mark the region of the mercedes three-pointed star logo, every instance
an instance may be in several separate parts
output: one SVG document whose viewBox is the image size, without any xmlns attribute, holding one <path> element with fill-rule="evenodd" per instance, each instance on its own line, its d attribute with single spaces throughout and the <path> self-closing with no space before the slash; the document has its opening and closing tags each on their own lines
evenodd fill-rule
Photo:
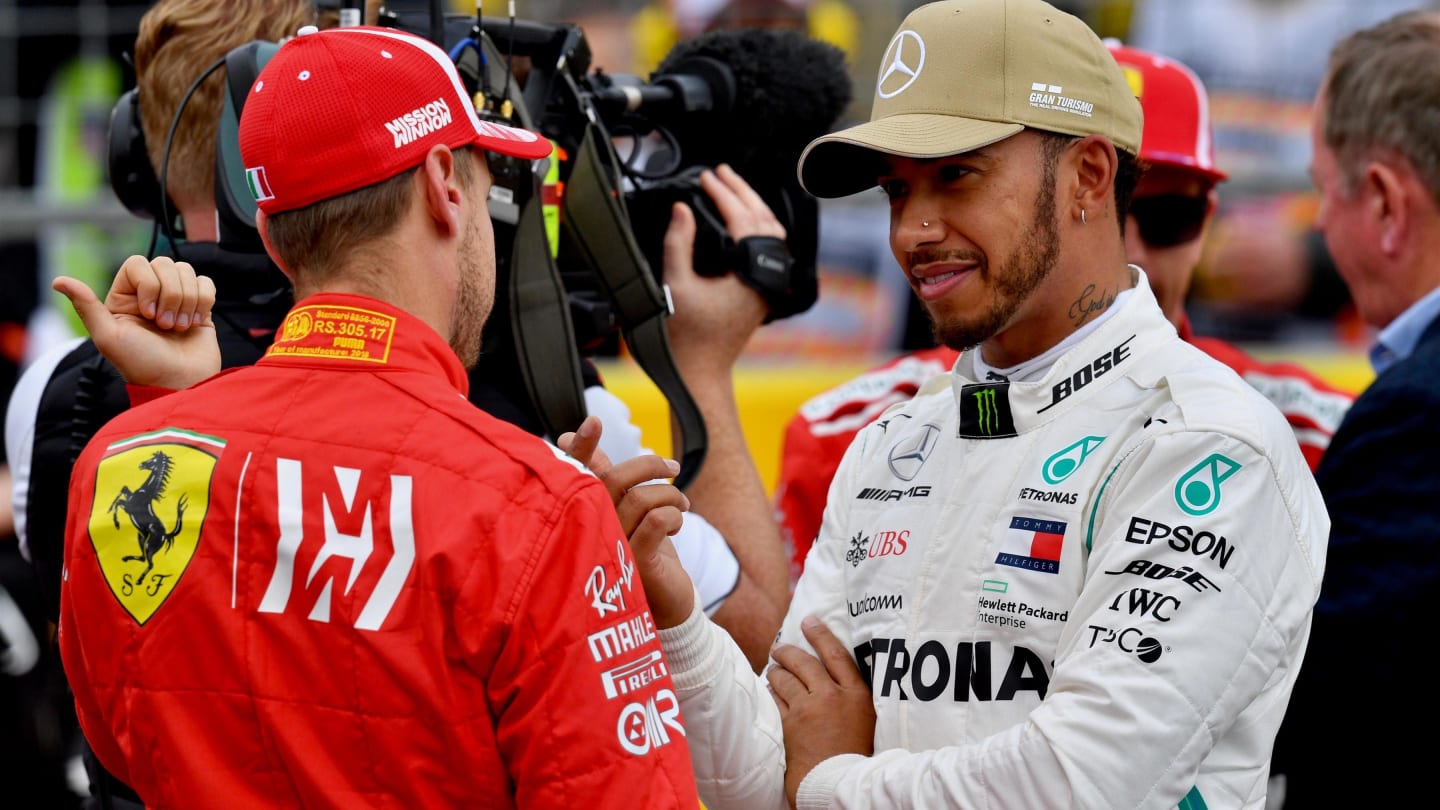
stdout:
<svg viewBox="0 0 1440 810">
<path fill-rule="evenodd" d="M 935 446 L 941 429 L 935 424 L 927 423 L 920 428 L 917 434 L 902 439 L 893 446 L 888 457 L 890 469 L 901 480 L 910 481 L 919 473 Z"/>
<path fill-rule="evenodd" d="M 881 64 L 881 72 L 877 84 L 877 94 L 880 98 L 889 99 L 906 90 L 918 77 L 924 65 L 925 59 L 925 45 L 919 34 L 907 29 L 897 33 L 889 45 Z"/>
</svg>

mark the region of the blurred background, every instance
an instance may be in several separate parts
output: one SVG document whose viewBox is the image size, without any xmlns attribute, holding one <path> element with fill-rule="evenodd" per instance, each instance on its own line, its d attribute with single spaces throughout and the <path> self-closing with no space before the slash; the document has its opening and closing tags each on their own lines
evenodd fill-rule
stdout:
<svg viewBox="0 0 1440 810">
<path fill-rule="evenodd" d="M 1400 9 L 1431 4 L 1414 0 L 1063 0 L 1055 4 L 1085 19 L 1099 34 L 1179 59 L 1197 72 L 1210 91 L 1219 166 L 1231 176 L 1220 188 L 1220 217 L 1210 236 L 1188 307 L 1197 332 L 1235 341 L 1261 357 L 1294 359 L 1342 387 L 1357 391 L 1370 381 L 1363 353 L 1371 337 L 1354 316 L 1347 295 L 1310 225 L 1316 205 L 1308 181 L 1309 109 L 1332 41 Z M 27 360 L 78 328 L 47 285 L 59 273 L 84 277 L 102 292 L 123 257 L 146 249 L 150 226 L 122 209 L 109 188 L 105 170 L 106 129 L 113 101 L 135 81 L 125 58 L 148 2 L 119 0 L 0 0 L 0 348 L 0 391 Z M 747 425 L 763 475 L 771 483 L 782 424 L 805 398 L 901 351 L 929 344 L 929 333 L 888 250 L 886 208 L 877 190 L 821 203 L 819 300 L 808 312 L 767 325 L 754 339 L 740 380 Z M 896 25 L 919 3 L 869 0 L 515 0 L 519 18 L 580 24 L 594 49 L 594 68 L 646 76 L 678 41 L 715 28 L 754 25 L 796 27 L 846 52 L 856 99 L 842 124 L 867 118 L 877 64 Z M 606 381 L 633 403 L 648 443 L 661 453 L 669 449 L 664 401 L 623 356 L 601 361 Z M 450 11 L 474 14 L 474 1 L 446 0 Z M 485 2 L 485 15 L 505 15 L 509 3 Z"/>
<path fill-rule="evenodd" d="M 1344 389 L 1357 393 L 1371 381 L 1365 351 L 1373 337 L 1359 321 L 1312 225 L 1316 204 L 1308 179 L 1310 107 L 1332 43 L 1342 35 L 1408 8 L 1435 4 L 1420 0 L 1053 0 L 1089 23 L 1098 34 L 1178 59 L 1194 70 L 1209 88 L 1218 166 L 1229 174 L 1187 308 L 1197 333 L 1228 339 L 1262 359 L 1295 361 Z M 0 403 L 5 402 L 23 365 L 80 328 L 67 307 L 48 287 L 59 273 L 83 278 L 102 293 L 125 256 L 145 252 L 152 228 L 119 205 L 106 178 L 107 123 L 116 98 L 135 84 L 126 56 L 148 3 L 135 0 L 0 0 Z M 820 204 L 819 301 L 806 312 L 762 327 L 736 378 L 746 435 L 764 482 L 773 489 L 784 426 L 803 401 L 902 351 L 931 345 L 930 334 L 887 247 L 888 207 L 877 189 Z M 514 0 L 518 18 L 579 24 L 590 40 L 596 69 L 647 76 L 677 43 L 711 29 L 751 26 L 798 28 L 845 52 L 856 98 L 840 125 L 867 119 L 878 64 L 895 27 L 919 2 L 871 0 Z M 73 746 L 73 720 L 57 665 L 36 664 L 52 630 L 15 608 L 36 596 L 0 508 L 0 692 L 0 777 L 44 807 L 76 806 Z M 629 404 L 646 444 L 663 455 L 670 452 L 667 402 L 622 349 L 597 361 L 605 383 Z M 485 15 L 505 15 L 511 3 L 486 0 Z M 476 3 L 446 0 L 451 12 L 474 14 Z M 0 491 L 9 492 L 0 462 Z"/>
</svg>

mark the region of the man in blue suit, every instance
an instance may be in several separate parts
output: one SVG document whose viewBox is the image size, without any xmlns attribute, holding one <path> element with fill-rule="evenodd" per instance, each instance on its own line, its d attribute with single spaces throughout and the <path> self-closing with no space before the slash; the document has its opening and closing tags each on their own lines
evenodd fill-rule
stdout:
<svg viewBox="0 0 1440 810">
<path fill-rule="evenodd" d="M 1307 652 L 1276 748 L 1276 773 L 1285 773 L 1285 807 L 1342 806 L 1344 798 L 1360 799 L 1366 807 L 1397 807 L 1434 789 L 1434 733 L 1440 710 L 1425 652 L 1433 643 L 1432 619 L 1440 612 L 1440 12 L 1404 13 L 1340 41 L 1332 51 L 1327 76 L 1316 100 L 1311 175 L 1322 199 L 1318 223 L 1362 318 L 1380 331 L 1370 355 L 1377 377 L 1349 410 L 1318 467 L 1317 476 L 1332 522 L 1328 559 Z"/>
</svg>

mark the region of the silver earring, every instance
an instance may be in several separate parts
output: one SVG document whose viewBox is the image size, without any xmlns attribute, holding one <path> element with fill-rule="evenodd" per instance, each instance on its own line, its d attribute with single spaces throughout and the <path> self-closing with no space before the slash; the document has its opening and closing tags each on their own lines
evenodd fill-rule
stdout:
<svg viewBox="0 0 1440 810">
<path fill-rule="evenodd" d="M 931 225 L 930 224 L 929 221 L 922 221 L 922 227 L 927 228 Z"/>
<path fill-rule="evenodd" d="M 1086 210 L 1082 208 L 1081 217 L 1082 225 L 1086 224 L 1087 220 Z"/>
</svg>

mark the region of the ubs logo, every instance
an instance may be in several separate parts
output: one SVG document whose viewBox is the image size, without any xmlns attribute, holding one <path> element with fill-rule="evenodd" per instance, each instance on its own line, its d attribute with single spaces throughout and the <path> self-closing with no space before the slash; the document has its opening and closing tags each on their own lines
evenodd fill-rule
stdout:
<svg viewBox="0 0 1440 810">
<path fill-rule="evenodd" d="M 881 64 L 881 71 L 877 84 L 877 96 L 884 99 L 893 98 L 911 86 L 918 77 L 924 65 L 925 57 L 925 46 L 923 40 L 916 32 L 909 30 L 902 30 L 895 35 L 888 47 Z"/>
<path fill-rule="evenodd" d="M 926 423 L 915 435 L 901 440 L 892 447 L 888 459 L 890 468 L 895 476 L 905 481 L 910 481 L 918 474 L 936 445 L 940 431 L 939 427 L 932 423 Z"/>
</svg>

